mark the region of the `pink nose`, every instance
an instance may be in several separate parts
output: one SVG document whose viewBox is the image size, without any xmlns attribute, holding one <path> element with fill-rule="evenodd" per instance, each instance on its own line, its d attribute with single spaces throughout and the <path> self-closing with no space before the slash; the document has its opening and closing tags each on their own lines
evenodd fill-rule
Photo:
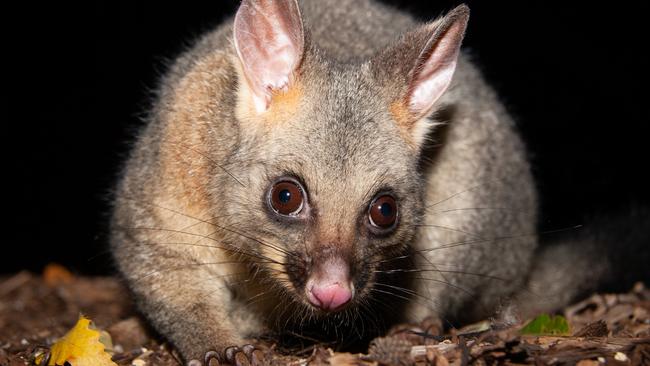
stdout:
<svg viewBox="0 0 650 366">
<path fill-rule="evenodd" d="M 325 285 L 314 284 L 310 289 L 308 293 L 308 298 L 311 304 L 325 311 L 333 311 L 340 308 L 351 300 L 352 296 L 352 292 L 348 286 L 337 282 L 337 283 Z"/>
<path fill-rule="evenodd" d="M 354 289 L 349 277 L 349 266 L 343 258 L 339 257 L 333 257 L 320 262 L 317 262 L 305 286 L 307 298 L 312 305 L 325 311 L 335 311 L 339 309 L 349 302 L 353 297 Z"/>
</svg>

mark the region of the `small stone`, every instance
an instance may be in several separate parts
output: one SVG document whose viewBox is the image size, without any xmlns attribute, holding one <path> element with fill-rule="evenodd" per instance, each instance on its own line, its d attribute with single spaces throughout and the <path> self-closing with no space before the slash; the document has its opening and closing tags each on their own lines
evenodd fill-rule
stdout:
<svg viewBox="0 0 650 366">
<path fill-rule="evenodd" d="M 140 358 L 133 360 L 131 364 L 133 366 L 145 366 L 146 364 L 146 362 L 142 359 L 138 359 Z"/>
<path fill-rule="evenodd" d="M 624 353 L 620 352 L 616 352 L 614 356 L 614 359 L 621 362 L 626 362 L 628 361 L 628 357 Z"/>
<path fill-rule="evenodd" d="M 645 287 L 643 283 L 641 282 L 637 282 L 634 284 L 633 291 L 635 293 L 642 293 L 645 289 Z"/>
</svg>

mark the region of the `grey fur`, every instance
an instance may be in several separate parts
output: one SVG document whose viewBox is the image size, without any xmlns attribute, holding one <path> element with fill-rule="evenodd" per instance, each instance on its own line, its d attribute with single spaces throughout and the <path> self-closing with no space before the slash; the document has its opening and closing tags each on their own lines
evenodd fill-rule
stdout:
<svg viewBox="0 0 650 366">
<path fill-rule="evenodd" d="M 242 343 L 245 337 L 258 335 L 279 323 L 286 315 L 273 313 L 276 302 L 297 296 L 277 279 L 278 273 L 259 262 L 261 257 L 283 252 L 324 251 L 323 236 L 339 242 L 348 234 L 353 242 L 349 255 L 356 266 L 367 265 L 361 258 L 390 258 L 390 246 L 408 247 L 420 272 L 410 285 L 420 295 L 408 304 L 405 312 L 413 321 L 432 314 L 469 319 L 490 315 L 524 286 L 536 245 L 536 194 L 525 152 L 512 120 L 494 93 L 465 55 L 461 56 L 452 85 L 437 104 L 431 140 L 420 154 L 403 141 L 387 107 L 392 95 L 406 87 L 398 77 L 386 78 L 386 69 L 401 63 L 383 54 L 402 35 L 420 25 L 407 14 L 369 0 L 313 0 L 300 3 L 310 41 L 301 74 L 302 95 L 295 117 L 276 128 L 255 132 L 237 118 L 238 81 L 231 38 L 232 22 L 227 22 L 201 38 L 194 47 L 179 57 L 160 84 L 158 99 L 128 161 L 116 194 L 112 230 L 112 246 L 115 259 L 143 312 L 155 327 L 178 347 L 185 358 L 199 357 L 205 351 Z M 271 180 L 289 171 L 303 178 L 319 216 L 309 227 L 276 224 L 265 209 L 264 195 Z M 360 211 L 378 188 L 390 187 L 400 199 L 400 228 L 389 239 L 371 240 L 356 231 Z M 380 301 L 393 302 L 391 296 L 364 289 L 364 296 L 385 297 Z M 261 293 L 262 301 L 247 305 L 245 300 Z M 294 304 L 304 314 L 315 315 Z"/>
</svg>

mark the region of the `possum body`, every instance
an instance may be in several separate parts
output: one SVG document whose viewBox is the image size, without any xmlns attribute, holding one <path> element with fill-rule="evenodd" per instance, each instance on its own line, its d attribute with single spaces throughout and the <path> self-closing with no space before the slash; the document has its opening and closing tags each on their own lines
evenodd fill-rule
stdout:
<svg viewBox="0 0 650 366">
<path fill-rule="evenodd" d="M 206 351 L 244 344 L 246 338 L 293 328 L 295 333 L 314 326 L 339 337 L 350 329 L 360 336 L 376 335 L 396 320 L 419 320 L 430 315 L 467 321 L 491 315 L 525 286 L 536 247 L 536 193 L 524 147 L 506 110 L 471 62 L 459 50 L 468 19 L 468 9 L 462 5 L 441 18 L 424 24 L 393 8 L 368 0 L 317 0 L 296 1 L 244 0 L 235 18 L 201 37 L 193 47 L 178 58 L 161 81 L 155 103 L 125 166 L 116 194 L 112 224 L 112 253 L 144 316 L 188 358 L 201 358 Z"/>
</svg>

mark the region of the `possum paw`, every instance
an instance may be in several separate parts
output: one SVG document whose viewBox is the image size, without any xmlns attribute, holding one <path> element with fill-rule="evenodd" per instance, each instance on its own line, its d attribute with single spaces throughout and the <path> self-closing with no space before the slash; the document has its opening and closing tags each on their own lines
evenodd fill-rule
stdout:
<svg viewBox="0 0 650 366">
<path fill-rule="evenodd" d="M 234 346 L 225 348 L 225 349 L 221 354 L 215 351 L 210 351 L 205 354 L 203 363 L 196 359 L 190 361 L 187 365 L 190 366 L 212 366 L 223 365 L 246 366 L 261 366 L 267 364 L 266 356 L 261 350 L 257 349 L 252 345 L 248 344 L 241 347 Z"/>
</svg>

